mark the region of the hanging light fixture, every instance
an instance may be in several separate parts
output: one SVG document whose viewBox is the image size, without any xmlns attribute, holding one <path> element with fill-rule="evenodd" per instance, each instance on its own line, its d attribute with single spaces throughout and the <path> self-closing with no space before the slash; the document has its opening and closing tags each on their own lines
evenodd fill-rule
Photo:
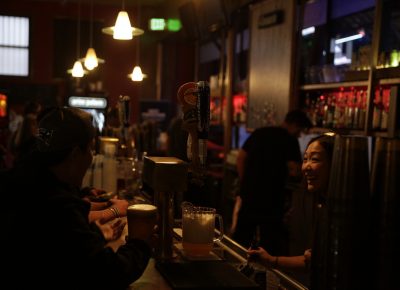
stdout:
<svg viewBox="0 0 400 290">
<path fill-rule="evenodd" d="M 131 74 L 128 75 L 129 79 L 130 77 L 132 81 L 139 82 L 144 80 L 142 79 L 148 76 L 144 74 L 143 75 L 142 70 L 139 64 L 140 50 L 140 43 L 138 38 L 136 41 L 136 61 L 137 65 L 134 68 Z M 137 3 L 137 22 L 140 23 L 140 6 L 138 0 Z"/>
<path fill-rule="evenodd" d="M 72 74 L 73 77 L 80 78 L 84 76 L 85 72 L 79 59 L 80 47 L 80 14 L 81 12 L 80 1 L 78 1 L 78 12 L 77 31 L 77 59 L 74 64 L 72 69 L 67 71 L 67 72 Z"/>
<path fill-rule="evenodd" d="M 107 27 L 102 29 L 102 32 L 109 35 L 113 35 L 114 40 L 115 39 L 122 40 L 130 40 L 134 37 L 132 36 L 137 36 L 143 34 L 144 32 L 143 30 L 135 27 L 132 27 L 130 21 L 128 13 L 125 9 L 125 0 L 122 0 L 122 9 L 118 14 L 118 16 L 115 23 L 115 26 L 111 27 Z"/>
<path fill-rule="evenodd" d="M 84 64 L 87 69 L 90 70 L 91 70 L 97 67 L 98 65 L 98 59 L 95 51 L 94 48 L 90 47 L 89 47 L 87 51 L 86 56 L 84 60 Z"/>
<path fill-rule="evenodd" d="M 92 70 L 97 67 L 99 63 L 104 63 L 104 60 L 97 58 L 97 56 L 94 48 L 93 47 L 93 0 L 91 0 L 90 5 L 90 10 L 91 8 L 90 15 L 90 45 L 87 51 L 86 56 L 82 61 L 84 61 L 85 66 L 88 70 Z"/>
<path fill-rule="evenodd" d="M 144 79 L 142 78 L 148 77 L 144 74 L 143 74 L 141 69 L 139 65 L 135 66 L 131 74 L 129 75 L 128 75 L 131 79 L 133 81 L 141 81 Z"/>
<path fill-rule="evenodd" d="M 73 68 L 71 72 L 73 77 L 77 77 L 79 78 L 84 76 L 84 72 L 82 64 L 78 59 L 77 61 L 75 61 Z"/>
</svg>

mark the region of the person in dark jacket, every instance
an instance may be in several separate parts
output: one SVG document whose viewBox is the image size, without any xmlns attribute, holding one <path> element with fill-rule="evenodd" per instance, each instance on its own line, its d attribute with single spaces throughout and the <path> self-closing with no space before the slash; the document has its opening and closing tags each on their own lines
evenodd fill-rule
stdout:
<svg viewBox="0 0 400 290">
<path fill-rule="evenodd" d="M 298 141 L 299 134 L 313 125 L 303 110 L 297 109 L 287 113 L 281 126 L 262 127 L 255 130 L 244 143 L 238 154 L 237 169 L 240 180 L 240 189 L 239 194 L 236 198 L 235 212 L 238 212 L 236 229 L 232 229 L 234 239 L 245 247 L 249 247 L 253 240 L 274 255 L 282 255 L 287 253 L 288 247 L 288 240 L 286 227 L 284 223 L 284 218 L 289 192 L 288 186 L 289 182 L 295 183 L 297 179 L 301 180 L 301 154 Z"/>
<path fill-rule="evenodd" d="M 16 167 L 2 174 L 0 192 L 5 206 L 1 211 L 4 228 L 0 239 L 1 247 L 0 261 L 4 265 L 1 277 L 2 284 L 7 285 L 7 289 L 125 289 L 143 273 L 152 254 L 151 241 L 153 233 L 153 225 L 149 225 L 145 231 L 138 232 L 115 252 L 106 246 L 106 242 L 100 230 L 96 230 L 88 220 L 90 204 L 80 197 L 80 187 L 86 170 L 91 163 L 95 132 L 89 114 L 77 108 L 54 108 L 43 111 L 39 118 L 39 131 L 35 149 L 27 159 Z"/>
</svg>

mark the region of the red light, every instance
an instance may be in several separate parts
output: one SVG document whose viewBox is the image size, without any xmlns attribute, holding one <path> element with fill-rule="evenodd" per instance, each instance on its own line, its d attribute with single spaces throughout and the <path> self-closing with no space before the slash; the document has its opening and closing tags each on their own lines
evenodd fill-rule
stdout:
<svg viewBox="0 0 400 290">
<path fill-rule="evenodd" d="M 5 95 L 1 94 L 0 95 L 0 117 L 6 117 L 7 115 L 7 97 Z"/>
</svg>

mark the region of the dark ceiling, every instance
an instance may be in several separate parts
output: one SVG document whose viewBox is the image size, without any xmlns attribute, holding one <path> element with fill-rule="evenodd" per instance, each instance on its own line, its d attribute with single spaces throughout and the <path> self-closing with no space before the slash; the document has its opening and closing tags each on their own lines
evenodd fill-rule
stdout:
<svg viewBox="0 0 400 290">
<path fill-rule="evenodd" d="M 106 5 L 117 6 L 121 6 L 123 1 L 125 6 L 135 6 L 139 4 L 141 6 L 159 6 L 164 4 L 167 0 L 93 0 L 93 4 L 96 5 Z M 63 4 L 72 3 L 76 2 L 81 1 L 82 5 L 84 3 L 90 4 L 91 0 L 37 0 L 35 1 L 52 2 L 58 2 Z M 173 0 L 169 0 L 170 2 Z"/>
</svg>

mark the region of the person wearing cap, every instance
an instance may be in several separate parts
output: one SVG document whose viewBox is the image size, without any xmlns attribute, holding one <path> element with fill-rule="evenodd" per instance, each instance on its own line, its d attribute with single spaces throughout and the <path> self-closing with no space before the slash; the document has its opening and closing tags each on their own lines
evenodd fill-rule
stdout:
<svg viewBox="0 0 400 290">
<path fill-rule="evenodd" d="M 287 232 L 284 222 L 288 192 L 287 185 L 289 179 L 294 183 L 301 179 L 301 155 L 298 138 L 302 131 L 313 125 L 305 113 L 300 108 L 287 113 L 281 126 L 272 126 L 259 128 L 254 131 L 245 142 L 239 152 L 237 160 L 237 169 L 240 182 L 240 188 L 235 204 L 231 230 L 234 239 L 245 247 L 249 247 L 253 240 L 257 240 L 257 243 L 273 255 L 282 255 L 287 253 L 287 247 L 288 243 Z"/>
<path fill-rule="evenodd" d="M 2 220 L 3 230 L 0 240 L 2 249 L 0 259 L 3 263 L 2 282 L 9 289 L 35 288 L 40 289 L 126 289 L 130 284 L 141 276 L 147 265 L 152 252 L 153 225 L 149 225 L 146 231 L 135 234 L 115 251 L 106 246 L 106 242 L 102 234 L 91 226 L 88 219 L 90 204 L 81 198 L 80 189 L 85 172 L 91 163 L 95 132 L 90 114 L 76 108 L 51 108 L 43 111 L 38 118 L 39 132 L 36 142 L 36 148 L 25 161 L 0 176 L 0 192 L 3 198 Z"/>
</svg>

